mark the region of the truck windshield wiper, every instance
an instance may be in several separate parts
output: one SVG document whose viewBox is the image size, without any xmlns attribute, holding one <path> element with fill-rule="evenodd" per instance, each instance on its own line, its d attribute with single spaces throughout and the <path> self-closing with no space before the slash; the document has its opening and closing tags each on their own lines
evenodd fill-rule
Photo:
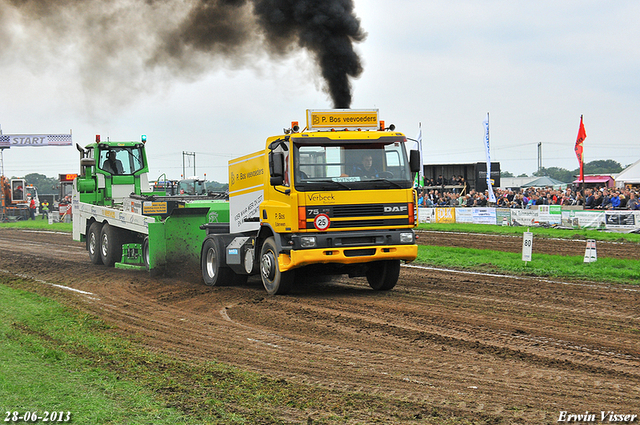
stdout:
<svg viewBox="0 0 640 425">
<path fill-rule="evenodd" d="M 349 186 L 341 182 L 333 180 L 327 179 L 323 179 L 319 180 L 308 180 L 305 182 L 310 183 L 317 183 L 315 182 L 322 183 L 332 183 L 340 186 L 348 190 L 349 190 L 353 189 Z"/>
</svg>

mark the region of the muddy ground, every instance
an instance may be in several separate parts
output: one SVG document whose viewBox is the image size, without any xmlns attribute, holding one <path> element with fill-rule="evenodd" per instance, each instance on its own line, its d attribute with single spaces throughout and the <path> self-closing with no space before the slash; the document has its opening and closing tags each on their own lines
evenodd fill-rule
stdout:
<svg viewBox="0 0 640 425">
<path fill-rule="evenodd" d="M 640 415 L 640 287 L 609 284 L 605 282 L 573 283 L 556 280 L 476 274 L 408 266 L 403 268 L 398 286 L 388 293 L 373 292 L 363 279 L 335 279 L 329 283 L 301 284 L 289 296 L 268 297 L 255 277 L 244 286 L 211 288 L 201 284 L 197 273 L 176 273 L 172 276 L 151 277 L 145 272 L 126 271 L 91 265 L 83 244 L 71 241 L 70 234 L 0 229 L 0 273 L 33 278 L 32 291 L 54 291 L 64 302 L 94 314 L 132 334 L 141 335 L 148 348 L 189 360 L 215 360 L 262 374 L 341 392 L 375 394 L 390 406 L 388 411 L 362 408 L 354 423 L 395 423 L 400 416 L 416 424 L 435 414 L 491 423 L 557 423 L 561 411 L 578 414 L 605 411 Z M 522 238 L 437 233 L 421 234 L 421 242 L 468 246 L 486 245 L 489 240 L 494 249 L 521 249 Z M 598 244 L 598 255 L 638 259 L 638 244 Z M 576 250 L 572 255 L 583 255 L 585 243 L 546 241 L 555 254 Z M 287 421 L 306 423 L 308 417 L 322 418 L 326 412 L 288 412 Z M 534 241 L 534 253 L 544 245 L 539 239 Z M 63 285 L 83 292 L 57 288 L 49 284 Z"/>
</svg>

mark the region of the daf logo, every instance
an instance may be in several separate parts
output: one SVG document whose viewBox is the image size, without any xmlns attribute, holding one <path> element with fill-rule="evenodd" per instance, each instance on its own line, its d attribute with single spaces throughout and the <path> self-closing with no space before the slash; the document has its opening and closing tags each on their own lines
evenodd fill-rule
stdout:
<svg viewBox="0 0 640 425">
<path fill-rule="evenodd" d="M 406 212 L 408 211 L 408 207 L 405 205 L 403 206 L 385 206 L 384 208 L 384 212 L 387 213 L 398 212 L 396 213 Z"/>
</svg>

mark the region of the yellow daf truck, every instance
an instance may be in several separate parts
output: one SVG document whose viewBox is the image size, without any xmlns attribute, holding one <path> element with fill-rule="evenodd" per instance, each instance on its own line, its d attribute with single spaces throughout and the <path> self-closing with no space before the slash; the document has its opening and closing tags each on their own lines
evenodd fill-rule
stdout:
<svg viewBox="0 0 640 425">
<path fill-rule="evenodd" d="M 364 275 L 374 290 L 390 290 L 397 284 L 401 261 L 413 261 L 418 253 L 413 229 L 417 223 L 416 195 L 413 186 L 413 177 L 420 167 L 419 151 L 407 152 L 405 136 L 378 119 L 378 110 L 308 110 L 306 128 L 300 131 L 297 121 L 281 135 L 267 138 L 265 149 L 229 162 L 229 224 L 203 224 L 208 233 L 202 247 L 201 260 L 203 279 L 210 286 L 246 281 L 248 275 L 260 273 L 265 288 L 269 294 L 285 294 L 294 286 L 296 274 L 307 276 L 347 274 L 351 277 Z"/>
</svg>

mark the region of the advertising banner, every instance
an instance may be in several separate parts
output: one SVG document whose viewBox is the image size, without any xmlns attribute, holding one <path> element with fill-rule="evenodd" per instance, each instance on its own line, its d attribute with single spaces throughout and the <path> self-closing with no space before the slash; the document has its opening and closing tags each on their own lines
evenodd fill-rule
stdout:
<svg viewBox="0 0 640 425">
<path fill-rule="evenodd" d="M 485 208 L 472 208 L 473 223 L 478 224 L 491 224 L 496 225 L 496 212 L 495 208 L 483 207 Z"/>
<path fill-rule="evenodd" d="M 531 210 L 513 209 L 511 212 L 512 225 L 519 226 L 533 226 L 538 224 L 538 210 Z"/>
<path fill-rule="evenodd" d="M 449 207 L 419 208 L 419 223 L 465 223 L 520 226 L 559 225 L 566 228 L 583 229 L 597 229 L 624 232 L 640 229 L 640 211 L 610 210 L 599 211 L 595 210 L 568 210 L 562 211 L 561 206 L 551 205 L 541 205 L 536 209 L 483 208 Z"/>
<path fill-rule="evenodd" d="M 447 208 L 439 208 L 434 209 L 436 210 L 436 223 L 456 223 L 455 214 L 455 210 L 453 207 Z"/>
<path fill-rule="evenodd" d="M 473 219 L 472 208 L 467 208 L 461 207 L 463 208 L 457 208 L 456 211 L 456 223 L 473 223 Z"/>
<path fill-rule="evenodd" d="M 632 211 L 606 211 L 605 216 L 605 223 L 606 229 L 611 230 L 632 230 L 637 228 L 637 224 L 636 212 Z"/>
<path fill-rule="evenodd" d="M 556 224 L 560 224 L 562 220 L 562 214 L 561 205 L 538 205 L 538 223 Z"/>
<path fill-rule="evenodd" d="M 567 227 L 593 229 L 604 229 L 605 227 L 606 219 L 604 211 L 581 211 L 568 211 L 563 212 L 563 224 L 564 222 L 564 216 L 568 213 L 569 218 Z"/>
<path fill-rule="evenodd" d="M 418 219 L 419 223 L 435 223 L 436 219 L 435 218 L 435 212 L 436 208 L 425 208 L 422 207 L 418 208 Z"/>
<path fill-rule="evenodd" d="M 496 224 L 499 225 L 507 226 L 511 225 L 511 209 L 507 208 L 496 208 Z"/>
</svg>

